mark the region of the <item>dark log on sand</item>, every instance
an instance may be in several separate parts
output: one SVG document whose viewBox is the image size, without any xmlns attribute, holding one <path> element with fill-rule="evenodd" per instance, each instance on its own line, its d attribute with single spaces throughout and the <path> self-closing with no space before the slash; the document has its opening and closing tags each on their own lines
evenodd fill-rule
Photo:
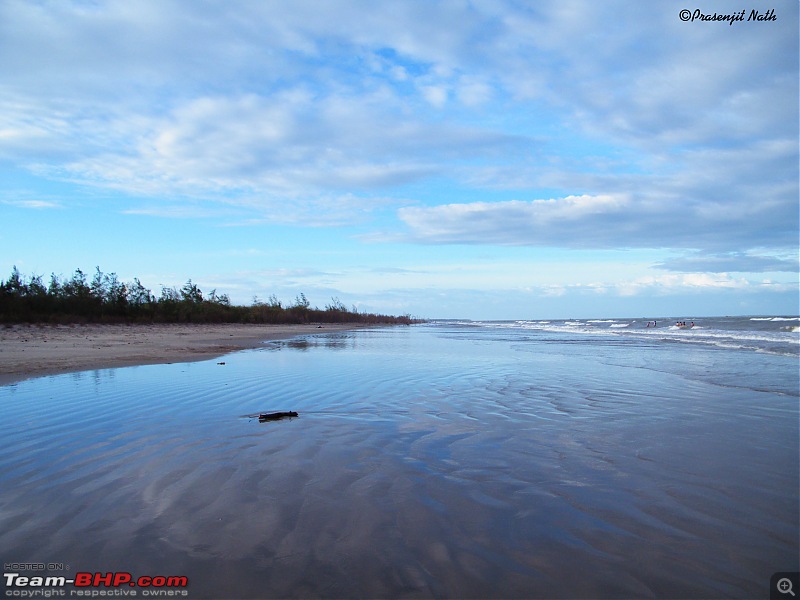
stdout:
<svg viewBox="0 0 800 600">
<path fill-rule="evenodd" d="M 280 419 L 298 417 L 298 413 L 293 411 L 288 411 L 286 412 L 262 413 L 258 416 L 260 422 L 280 420 Z"/>
</svg>

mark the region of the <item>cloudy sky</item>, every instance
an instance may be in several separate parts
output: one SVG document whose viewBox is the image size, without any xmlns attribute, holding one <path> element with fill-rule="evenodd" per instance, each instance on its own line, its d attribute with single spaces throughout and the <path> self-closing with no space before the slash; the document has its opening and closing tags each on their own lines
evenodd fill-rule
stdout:
<svg viewBox="0 0 800 600">
<path fill-rule="evenodd" d="M 414 1 L 0 0 L 0 277 L 6 278 L 15 264 L 23 274 L 70 275 L 74 270 L 116 272 L 125 282 L 137 277 L 154 291 L 189 280 L 245 304 L 272 294 L 288 303 L 301 291 L 320 308 L 336 297 L 349 307 L 435 318 L 533 318 L 798 313 L 798 1 L 676 3 L 670 0 Z M 744 21 L 681 20 L 681 8 L 699 14 L 744 14 Z M 747 20 L 755 9 L 763 16 L 774 7 L 774 20 Z"/>
</svg>

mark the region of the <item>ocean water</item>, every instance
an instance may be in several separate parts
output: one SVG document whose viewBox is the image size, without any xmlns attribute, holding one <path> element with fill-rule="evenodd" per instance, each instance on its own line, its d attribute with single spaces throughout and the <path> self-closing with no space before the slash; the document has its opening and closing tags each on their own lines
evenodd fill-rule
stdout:
<svg viewBox="0 0 800 600">
<path fill-rule="evenodd" d="M 124 571 L 136 576 L 188 576 L 190 598 L 379 597 L 530 598 L 766 598 L 771 574 L 798 569 L 800 458 L 798 317 L 686 319 L 694 329 L 676 329 L 673 319 L 658 319 L 654 329 L 644 320 L 441 322 L 409 327 L 388 327 L 299 338 L 205 362 L 124 368 L 42 378 L 0 388 L 0 549 L 4 563 L 64 563 L 64 570 L 45 574 Z M 295 410 L 300 417 L 260 424 L 254 413 Z"/>
</svg>

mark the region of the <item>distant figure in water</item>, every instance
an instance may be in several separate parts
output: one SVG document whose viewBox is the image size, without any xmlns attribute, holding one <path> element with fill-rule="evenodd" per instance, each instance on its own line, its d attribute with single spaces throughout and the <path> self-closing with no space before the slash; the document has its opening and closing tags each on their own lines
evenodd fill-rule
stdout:
<svg viewBox="0 0 800 600">
<path fill-rule="evenodd" d="M 647 328 L 653 328 L 657 327 L 657 322 L 655 321 L 648 321 L 647 326 Z"/>
</svg>

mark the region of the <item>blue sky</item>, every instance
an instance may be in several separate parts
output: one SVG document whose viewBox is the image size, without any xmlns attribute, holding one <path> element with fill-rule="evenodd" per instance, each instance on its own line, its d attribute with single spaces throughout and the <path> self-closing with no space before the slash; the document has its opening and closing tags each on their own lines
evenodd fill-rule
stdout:
<svg viewBox="0 0 800 600">
<path fill-rule="evenodd" d="M 764 7 L 707 1 L 686 7 L 667 0 L 418 1 L 353 1 L 1 0 L 0 20 L 0 276 L 6 278 L 15 264 L 23 274 L 69 275 L 75 270 L 114 272 L 125 282 L 137 277 L 155 292 L 191 279 L 207 292 L 214 289 L 243 304 L 273 295 L 289 303 L 302 291 L 314 305 L 323 306 L 333 297 L 364 310 L 438 318 L 501 319 L 671 315 L 798 314 L 798 5 L 796 0 L 776 0 L 774 21 L 682 22 L 681 8 L 724 14 Z"/>
</svg>

